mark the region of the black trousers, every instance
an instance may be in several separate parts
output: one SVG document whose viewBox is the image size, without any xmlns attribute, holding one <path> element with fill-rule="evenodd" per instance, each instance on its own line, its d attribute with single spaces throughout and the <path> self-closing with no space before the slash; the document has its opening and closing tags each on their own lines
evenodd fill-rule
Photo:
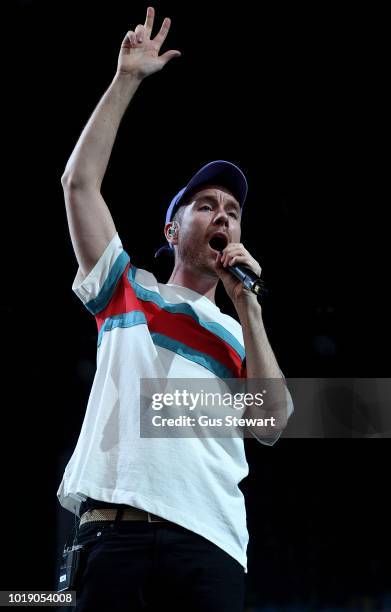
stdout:
<svg viewBox="0 0 391 612">
<path fill-rule="evenodd" d="M 167 607 L 170 611 L 209 612 L 244 612 L 245 574 L 242 565 L 219 547 L 203 537 L 172 522 L 118 521 L 112 522 L 108 521 L 85 523 L 78 529 L 77 542 L 85 546 L 76 592 L 77 605 L 74 612 L 153 612 Z"/>
</svg>

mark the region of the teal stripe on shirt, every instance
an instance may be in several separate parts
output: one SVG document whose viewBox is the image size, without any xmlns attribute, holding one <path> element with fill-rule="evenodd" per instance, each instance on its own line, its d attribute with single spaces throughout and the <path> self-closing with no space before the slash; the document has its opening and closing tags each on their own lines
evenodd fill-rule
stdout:
<svg viewBox="0 0 391 612">
<path fill-rule="evenodd" d="M 128 279 L 135 291 L 138 298 L 144 301 L 151 301 L 161 308 L 168 312 L 175 314 L 183 314 L 191 316 L 198 324 L 223 340 L 233 348 L 243 361 L 245 355 L 245 351 L 243 347 L 233 334 L 226 330 L 221 324 L 202 320 L 190 305 L 186 303 L 172 304 L 165 301 L 157 292 L 146 289 L 137 283 L 135 279 L 137 269 L 132 265 L 128 272 Z"/>
<path fill-rule="evenodd" d="M 230 378 L 234 377 L 234 373 L 222 364 L 208 355 L 197 351 L 194 349 L 167 336 L 153 331 L 150 335 L 154 344 L 161 347 L 169 350 L 193 362 L 201 365 L 213 373 L 218 377 L 223 378 Z M 132 312 L 114 316 L 106 319 L 98 335 L 98 349 L 105 333 L 117 328 L 127 328 L 138 325 L 143 324 L 147 325 L 147 321 L 143 312 L 139 311 L 132 311 Z"/>
<path fill-rule="evenodd" d="M 147 324 L 146 318 L 143 312 L 135 310 L 134 311 L 127 313 L 112 316 L 106 319 L 103 324 L 99 332 L 98 337 L 98 348 L 102 340 L 104 333 L 110 331 L 115 328 L 126 328 L 142 324 Z"/>
<path fill-rule="evenodd" d="M 151 334 L 154 344 L 174 352 L 187 359 L 201 365 L 213 373 L 220 378 L 234 378 L 235 374 L 225 366 L 205 353 L 202 353 L 165 335 L 153 331 Z"/>
<path fill-rule="evenodd" d="M 86 308 L 94 315 L 95 315 L 104 309 L 108 304 L 114 292 L 116 285 L 130 260 L 129 255 L 123 250 L 118 256 L 109 273 L 107 278 L 104 283 L 96 298 L 90 301 L 85 304 Z"/>
</svg>

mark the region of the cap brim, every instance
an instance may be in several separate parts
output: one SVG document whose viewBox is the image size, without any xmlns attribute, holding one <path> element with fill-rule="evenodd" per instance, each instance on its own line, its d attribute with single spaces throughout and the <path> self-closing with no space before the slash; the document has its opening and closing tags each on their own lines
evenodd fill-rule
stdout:
<svg viewBox="0 0 391 612">
<path fill-rule="evenodd" d="M 156 258 L 162 255 L 169 256 L 173 256 L 174 254 L 174 249 L 173 249 L 168 245 L 163 245 L 165 246 L 160 247 L 155 253 L 154 257 Z"/>
</svg>

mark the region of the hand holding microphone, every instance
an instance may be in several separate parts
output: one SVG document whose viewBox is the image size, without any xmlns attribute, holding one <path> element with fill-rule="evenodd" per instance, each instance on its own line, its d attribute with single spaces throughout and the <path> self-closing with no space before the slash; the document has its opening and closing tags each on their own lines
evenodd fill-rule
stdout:
<svg viewBox="0 0 391 612">
<path fill-rule="evenodd" d="M 220 261 L 224 268 L 239 280 L 242 284 L 244 288 L 259 296 L 261 292 L 266 293 L 264 285 L 260 277 L 261 269 L 258 263 L 246 250 L 241 243 L 230 243 L 226 245 L 224 240 L 219 235 L 212 237 L 209 243 L 212 248 L 222 254 Z M 246 265 L 239 260 L 246 261 L 249 265 Z M 257 269 L 255 272 L 253 268 Z"/>
</svg>

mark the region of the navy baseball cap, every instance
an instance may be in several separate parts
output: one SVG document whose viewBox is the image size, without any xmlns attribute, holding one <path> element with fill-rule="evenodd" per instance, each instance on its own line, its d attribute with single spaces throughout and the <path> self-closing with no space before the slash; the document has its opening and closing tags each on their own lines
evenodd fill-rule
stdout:
<svg viewBox="0 0 391 612">
<path fill-rule="evenodd" d="M 208 184 L 219 185 L 230 190 L 240 204 L 242 210 L 247 194 L 248 188 L 246 177 L 240 168 L 231 162 L 223 160 L 217 160 L 208 163 L 195 173 L 186 186 L 179 191 L 172 200 L 167 210 L 165 224 L 170 222 L 188 194 L 196 189 Z M 173 254 L 174 250 L 171 244 L 167 244 L 162 247 L 155 253 L 155 258 L 164 252 Z"/>
</svg>

